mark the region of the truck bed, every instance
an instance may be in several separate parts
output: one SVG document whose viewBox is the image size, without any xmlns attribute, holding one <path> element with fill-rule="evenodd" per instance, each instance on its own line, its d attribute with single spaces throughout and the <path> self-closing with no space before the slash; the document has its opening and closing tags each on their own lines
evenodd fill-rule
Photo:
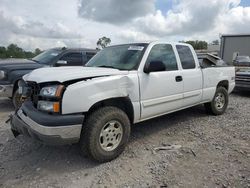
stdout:
<svg viewBox="0 0 250 188">
<path fill-rule="evenodd" d="M 211 67 L 215 67 L 228 66 L 221 58 L 217 56 L 210 53 L 197 53 L 197 56 L 201 67 L 204 68 Z"/>
<path fill-rule="evenodd" d="M 217 83 L 221 82 L 222 81 L 228 82 L 227 80 L 229 80 L 228 86 L 228 91 L 230 94 L 233 90 L 235 85 L 235 68 L 232 66 L 223 66 L 225 67 L 219 66 L 214 66 L 212 67 L 202 68 L 203 78 L 203 88 L 204 93 L 203 98 L 204 101 L 211 100 L 211 99 L 214 95 L 216 89 Z"/>
</svg>

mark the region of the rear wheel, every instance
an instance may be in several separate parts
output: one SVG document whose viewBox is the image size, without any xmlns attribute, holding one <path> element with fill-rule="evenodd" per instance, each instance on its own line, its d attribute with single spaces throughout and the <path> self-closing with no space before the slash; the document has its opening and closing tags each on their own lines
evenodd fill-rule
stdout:
<svg viewBox="0 0 250 188">
<path fill-rule="evenodd" d="M 103 107 L 94 112 L 89 116 L 84 125 L 81 136 L 80 145 L 83 154 L 86 154 L 93 159 L 99 162 L 107 162 L 112 160 L 119 156 L 123 151 L 129 139 L 130 133 L 130 122 L 125 112 L 118 108 L 114 107 Z"/>
<path fill-rule="evenodd" d="M 204 104 L 207 112 L 212 114 L 215 115 L 220 115 L 224 113 L 228 105 L 228 91 L 223 87 L 218 87 L 216 91 L 215 95 L 212 101 Z"/>
</svg>

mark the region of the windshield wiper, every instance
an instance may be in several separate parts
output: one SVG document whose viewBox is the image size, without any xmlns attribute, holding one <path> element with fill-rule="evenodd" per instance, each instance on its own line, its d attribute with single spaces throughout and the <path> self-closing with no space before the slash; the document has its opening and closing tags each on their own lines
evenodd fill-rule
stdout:
<svg viewBox="0 0 250 188">
<path fill-rule="evenodd" d="M 120 70 L 126 70 L 128 69 L 124 69 L 111 66 L 107 65 L 103 65 L 99 66 L 96 66 L 96 67 L 109 68 Z"/>
<path fill-rule="evenodd" d="M 34 61 L 34 62 L 38 63 L 40 62 L 32 58 L 28 58 L 28 60 Z"/>
<path fill-rule="evenodd" d="M 96 66 L 99 67 L 108 68 L 119 69 L 112 66 L 106 65 L 102 65 L 100 66 Z"/>
</svg>

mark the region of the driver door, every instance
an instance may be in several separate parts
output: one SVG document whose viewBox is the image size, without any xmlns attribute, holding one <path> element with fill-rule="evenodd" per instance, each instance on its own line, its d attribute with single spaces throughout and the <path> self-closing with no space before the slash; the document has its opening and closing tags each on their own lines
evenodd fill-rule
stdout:
<svg viewBox="0 0 250 188">
<path fill-rule="evenodd" d="M 159 61 L 163 62 L 166 67 L 165 71 L 145 73 L 143 72 L 139 74 L 140 84 L 141 106 L 141 120 L 147 119 L 156 116 L 164 114 L 182 107 L 183 95 L 183 88 L 182 73 L 179 69 L 175 53 L 171 44 L 157 44 L 152 47 L 147 59 L 146 64 L 152 61 Z"/>
</svg>

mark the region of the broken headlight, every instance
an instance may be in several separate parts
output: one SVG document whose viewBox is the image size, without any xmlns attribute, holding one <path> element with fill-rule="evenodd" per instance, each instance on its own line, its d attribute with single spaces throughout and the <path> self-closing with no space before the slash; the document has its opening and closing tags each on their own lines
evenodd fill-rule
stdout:
<svg viewBox="0 0 250 188">
<path fill-rule="evenodd" d="M 40 96 L 47 97 L 61 97 L 64 87 L 63 85 L 52 85 L 54 86 L 49 86 L 43 87 L 40 91 Z"/>
</svg>

